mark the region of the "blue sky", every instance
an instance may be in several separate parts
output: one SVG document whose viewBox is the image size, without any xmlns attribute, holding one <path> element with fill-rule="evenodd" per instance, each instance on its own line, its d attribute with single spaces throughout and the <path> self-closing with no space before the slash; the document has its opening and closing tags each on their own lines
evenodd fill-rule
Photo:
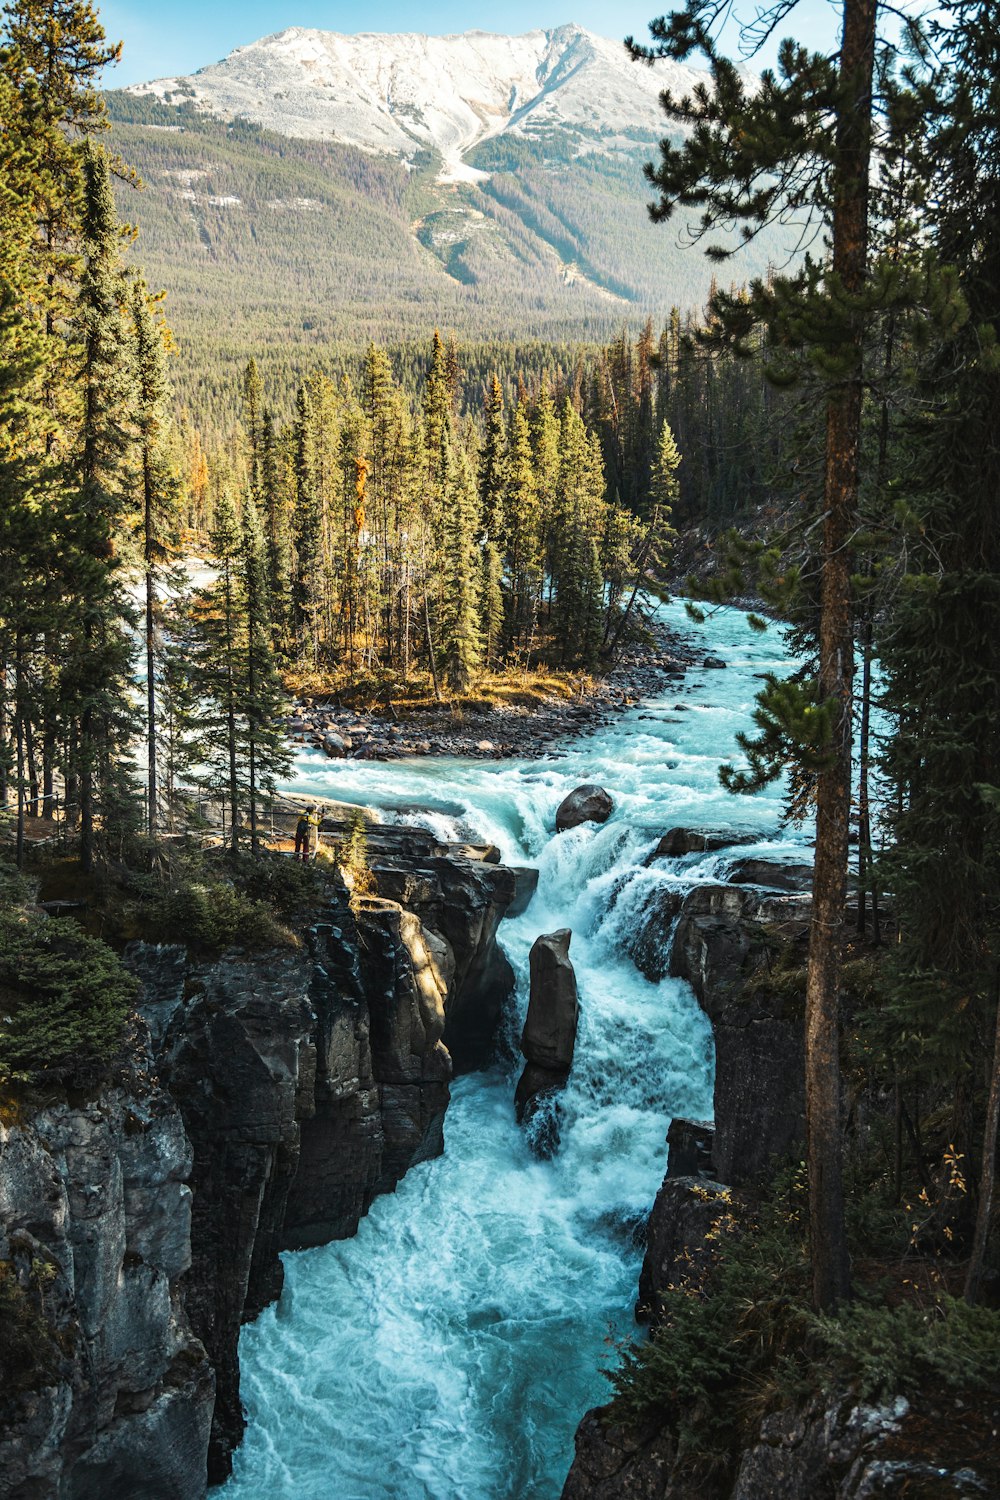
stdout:
<svg viewBox="0 0 1000 1500">
<path fill-rule="evenodd" d="M 438 34 L 475 29 L 513 33 L 574 21 L 606 37 L 621 38 L 630 33 L 645 38 L 649 19 L 670 7 L 636 0 L 544 0 L 506 0 L 501 4 L 475 0 L 425 0 L 419 5 L 402 0 L 370 0 L 363 6 L 343 0 L 110 0 L 97 2 L 108 37 L 125 42 L 123 61 L 107 81 L 113 87 L 158 77 L 189 73 L 224 56 L 235 47 L 296 24 L 344 32 L 377 31 L 386 32 L 417 31 Z M 837 6 L 832 0 L 801 0 L 794 18 L 794 34 L 812 45 L 827 47 L 835 34 Z M 754 0 L 734 0 L 736 13 L 752 16 L 757 7 Z"/>
</svg>

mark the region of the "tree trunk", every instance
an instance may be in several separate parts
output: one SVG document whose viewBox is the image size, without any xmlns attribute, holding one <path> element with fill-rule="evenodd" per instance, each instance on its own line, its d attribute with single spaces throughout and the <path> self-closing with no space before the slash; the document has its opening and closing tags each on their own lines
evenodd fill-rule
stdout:
<svg viewBox="0 0 1000 1500">
<path fill-rule="evenodd" d="M 872 925 L 874 942 L 879 942 L 877 897 L 874 877 L 871 832 L 870 785 L 870 719 L 871 697 L 872 623 L 870 613 L 865 620 L 863 647 L 861 709 L 859 733 L 858 847 L 858 879 L 857 930 L 863 937 L 867 926 L 867 897 L 870 889 L 872 901 Z"/>
<path fill-rule="evenodd" d="M 965 1301 L 973 1306 L 978 1298 L 983 1271 L 995 1195 L 998 1134 L 1000 1127 L 1000 982 L 998 982 L 998 1000 L 993 1059 L 982 1151 L 981 1179 L 977 1215 L 973 1243 L 964 1290 Z"/>
<path fill-rule="evenodd" d="M 147 749 L 148 831 L 151 837 L 155 837 L 158 825 L 157 806 L 158 791 L 157 778 L 157 734 L 155 668 L 155 634 L 156 588 L 154 552 L 154 485 L 149 451 L 143 446 L 145 572 L 145 643 L 147 682 Z"/>
<path fill-rule="evenodd" d="M 864 319 L 860 310 L 840 314 L 846 322 L 841 349 L 845 373 L 828 400 L 824 499 L 825 505 L 819 644 L 819 696 L 836 704 L 830 759 L 818 778 L 815 861 L 806 1004 L 806 1111 L 813 1297 L 817 1309 L 831 1310 L 851 1295 L 844 1217 L 839 1049 L 839 985 L 847 887 L 851 785 L 853 638 L 850 598 L 850 542 L 856 513 L 863 388 Z M 836 131 L 837 160 L 832 228 L 832 275 L 849 296 L 858 297 L 866 279 L 868 243 L 867 222 L 877 0 L 845 0 L 840 76 L 842 84 Z"/>
<path fill-rule="evenodd" d="M 16 862 L 18 869 L 23 866 L 25 849 L 24 742 L 23 667 L 23 643 L 18 635 L 15 659 L 15 761 L 17 818 L 16 829 Z"/>
</svg>

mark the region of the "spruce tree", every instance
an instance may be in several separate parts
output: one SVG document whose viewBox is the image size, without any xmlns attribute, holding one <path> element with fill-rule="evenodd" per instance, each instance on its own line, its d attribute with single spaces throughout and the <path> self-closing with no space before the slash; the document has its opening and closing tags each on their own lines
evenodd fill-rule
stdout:
<svg viewBox="0 0 1000 1500">
<path fill-rule="evenodd" d="M 322 576 L 322 533 L 314 406 L 308 387 L 302 384 L 297 392 L 294 437 L 295 502 L 292 520 L 294 543 L 294 568 L 292 592 L 294 642 L 299 656 L 315 665 L 318 658 L 319 623 Z"/>
<path fill-rule="evenodd" d="M 542 535 L 541 510 L 529 422 L 524 399 L 518 401 L 511 418 L 509 442 L 509 461 L 506 477 L 505 512 L 507 519 L 506 569 L 509 582 L 507 632 L 508 641 L 530 650 L 533 639 L 542 586 Z"/>
<path fill-rule="evenodd" d="M 910 382 L 915 395 L 901 434 L 896 504 L 904 520 L 906 569 L 899 592 L 879 624 L 877 642 L 885 685 L 884 702 L 897 727 L 885 740 L 883 765 L 897 791 L 892 845 L 882 865 L 900 927 L 892 955 L 893 988 L 888 1030 L 893 1055 L 905 1081 L 951 1085 L 947 1138 L 966 1161 L 970 1188 L 978 1181 L 979 1203 L 966 1288 L 969 1302 L 979 1295 L 995 1190 L 1000 1062 L 997 976 L 1000 971 L 1000 812 L 994 788 L 1000 786 L 1000 458 L 996 438 L 1000 421 L 1000 315 L 1000 29 L 995 6 L 976 0 L 960 0 L 934 38 L 945 64 L 920 99 L 922 194 L 934 205 L 932 246 L 943 273 L 953 275 L 964 307 L 946 337 L 920 344 Z M 981 1064 L 992 1055 L 991 1082 Z"/>
<path fill-rule="evenodd" d="M 699 209 L 701 233 L 735 225 L 746 240 L 788 212 L 829 229 L 830 260 L 822 275 L 808 260 L 802 274 L 755 285 L 752 297 L 716 294 L 712 312 L 736 343 L 745 342 L 757 322 L 766 321 L 778 339 L 808 343 L 827 383 L 823 540 L 818 627 L 818 698 L 830 729 L 827 756 L 816 778 L 816 849 L 807 991 L 806 1074 L 811 1243 L 814 1300 L 824 1310 L 847 1298 L 850 1288 L 843 1211 L 839 1030 L 839 980 L 846 899 L 851 780 L 853 642 L 850 545 L 857 512 L 866 322 L 871 312 L 865 301 L 869 256 L 868 227 L 878 0 L 842 0 L 842 43 L 835 59 L 812 54 L 788 40 L 780 48 L 778 72 L 766 71 L 752 93 L 734 64 L 719 55 L 712 36 L 723 0 L 689 0 L 683 9 L 652 23 L 653 48 L 633 47 L 633 54 L 650 62 L 663 55 L 681 63 L 700 50 L 711 61 L 712 85 L 688 97 L 660 96 L 669 117 L 692 128 L 680 144 L 661 143 L 659 162 L 646 170 L 659 195 L 652 211 L 655 218 L 669 219 L 679 207 Z M 795 0 L 763 18 L 760 35 L 767 35 L 795 9 Z M 713 245 L 709 253 L 725 259 L 727 246 Z"/>
<path fill-rule="evenodd" d="M 147 735 L 147 823 L 149 834 L 155 835 L 158 828 L 159 793 L 158 782 L 157 683 L 160 669 L 159 652 L 159 583 L 169 556 L 168 539 L 171 516 L 177 500 L 177 485 L 166 458 L 164 442 L 169 394 L 166 372 L 166 329 L 156 316 L 145 284 L 138 279 L 133 286 L 131 308 L 135 342 L 136 386 L 136 409 L 142 506 L 142 542 L 145 600 L 144 643 L 145 647 Z"/>
<path fill-rule="evenodd" d="M 79 723 L 74 766 L 79 782 L 81 859 L 85 871 L 94 866 L 96 821 L 102 817 L 106 834 L 122 819 L 128 822 L 129 774 L 122 750 L 135 725 L 129 690 L 133 649 L 127 629 L 131 616 L 119 570 L 118 539 L 128 497 L 124 465 L 136 435 L 130 417 L 135 405 L 135 375 L 126 313 L 129 291 L 121 260 L 122 234 L 112 192 L 108 159 L 104 150 L 87 140 L 82 147 L 84 186 L 83 241 L 85 264 L 75 321 L 82 351 L 82 402 L 76 450 L 69 463 L 69 509 L 64 521 L 74 606 L 71 642 L 64 663 L 63 684 Z"/>
<path fill-rule="evenodd" d="M 479 564 L 476 541 L 479 527 L 478 500 L 473 472 L 467 454 L 454 448 L 447 425 L 443 430 L 440 466 L 444 484 L 442 503 L 444 523 L 444 545 L 440 634 L 439 646 L 443 656 L 448 684 L 456 692 L 466 691 L 481 657 Z"/>
<path fill-rule="evenodd" d="M 266 544 L 257 504 L 250 493 L 244 499 L 242 522 L 242 608 L 244 616 L 244 669 L 239 678 L 239 716 L 245 731 L 246 788 L 252 854 L 259 853 L 258 798 L 261 791 L 273 796 L 276 776 L 289 769 L 290 759 L 283 729 L 284 695 L 276 661 L 271 630 Z"/>
</svg>

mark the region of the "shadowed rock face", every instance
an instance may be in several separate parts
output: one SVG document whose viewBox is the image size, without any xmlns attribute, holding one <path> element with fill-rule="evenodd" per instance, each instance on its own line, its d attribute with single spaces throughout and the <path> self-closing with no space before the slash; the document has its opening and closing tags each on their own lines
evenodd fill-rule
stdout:
<svg viewBox="0 0 1000 1500">
<path fill-rule="evenodd" d="M 447 1001 L 443 1041 L 450 1054 L 456 1075 L 486 1066 L 492 1061 L 501 1019 L 514 988 L 514 972 L 496 941 L 499 924 L 531 884 L 507 867 L 481 860 L 431 854 L 411 861 L 403 852 L 396 854 L 381 852 L 374 868 L 380 894 L 398 902 L 419 919 L 443 955 L 444 968 L 454 971 Z"/>
<path fill-rule="evenodd" d="M 801 1004 L 772 981 L 773 967 L 782 948 L 804 960 L 810 907 L 806 897 L 769 896 L 732 886 L 700 886 L 686 895 L 677 924 L 670 959 L 670 972 L 687 980 L 712 1023 L 716 1052 L 714 1164 L 721 1181 L 737 1186 L 753 1181 L 799 1145 L 804 1136 L 804 1024 Z"/>
<path fill-rule="evenodd" d="M 41 1500 L 52 1495 L 72 1500 L 102 1500 L 111 1495 L 140 1495 L 155 1500 L 196 1500 L 205 1493 L 205 1458 L 214 1397 L 213 1371 L 187 1317 L 179 1291 L 190 1262 L 191 1152 L 178 1109 L 141 1063 L 145 1028 L 140 1028 L 136 1059 L 122 1087 L 108 1087 L 89 1104 L 54 1103 L 17 1125 L 0 1126 L 0 1258 L 24 1287 L 40 1266 L 45 1272 L 44 1310 L 60 1343 L 57 1354 L 30 1390 L 0 1392 L 0 1493 L 12 1500 Z"/>
<path fill-rule="evenodd" d="M 496 943 L 497 927 L 515 897 L 528 901 L 533 884 L 496 863 L 496 850 L 470 847 L 454 852 L 421 831 L 384 829 L 372 838 L 382 896 L 350 905 L 341 891 L 302 934 L 302 946 L 260 953 L 230 952 L 208 963 L 192 962 L 183 946 L 134 944 L 125 957 L 141 983 L 139 1035 L 125 1085 L 106 1088 L 86 1105 L 54 1105 L 16 1126 L 0 1126 L 0 1257 L 26 1285 L 34 1263 L 52 1267 L 45 1303 L 61 1342 L 56 1375 L 17 1396 L 0 1391 L 0 1494 L 13 1500 L 97 1500 L 135 1495 L 143 1500 L 194 1500 L 227 1475 L 245 1424 L 239 1398 L 239 1328 L 281 1293 L 280 1251 L 351 1236 L 376 1194 L 392 1190 L 409 1167 L 440 1153 L 451 1072 L 450 1035 L 468 1067 L 489 1060 L 514 975 Z"/>
<path fill-rule="evenodd" d="M 186 975 L 187 1002 L 177 1010 L 166 1036 L 162 1073 L 181 1109 L 194 1149 L 193 1262 L 186 1295 L 193 1324 L 204 1340 L 219 1380 L 208 1468 L 213 1482 L 226 1477 L 245 1424 L 239 1402 L 238 1338 L 240 1326 L 281 1293 L 281 1252 L 352 1236 L 376 1195 L 391 1190 L 410 1167 L 441 1153 L 452 1063 L 445 1039 L 449 1008 L 458 995 L 474 1007 L 491 986 L 506 994 L 489 964 L 500 957 L 494 933 L 515 885 L 510 873 L 489 862 L 440 858 L 418 873 L 397 868 L 379 884 L 394 884 L 455 938 L 425 928 L 416 912 L 383 897 L 363 898 L 353 910 L 345 899 L 335 900 L 308 931 L 302 951 L 230 956 Z M 490 1013 L 499 1018 L 502 997 Z"/>
<path fill-rule="evenodd" d="M 650 857 L 649 862 L 662 858 L 679 857 L 696 852 L 708 852 L 756 841 L 757 834 L 741 834 L 728 830 L 705 830 L 676 827 L 664 834 Z"/>
<path fill-rule="evenodd" d="M 588 822 L 604 824 L 612 814 L 614 804 L 609 793 L 598 785 L 588 783 L 576 788 L 561 802 L 556 814 L 556 833 L 561 832 Z"/>
<path fill-rule="evenodd" d="M 561 929 L 553 933 L 538 936 L 529 954 L 530 988 L 529 1006 L 521 1040 L 521 1052 L 530 1063 L 557 1073 L 568 1073 L 573 1061 L 579 1012 L 577 983 L 569 952 L 572 933 L 569 929 Z"/>
<path fill-rule="evenodd" d="M 634 1428 L 617 1420 L 613 1405 L 588 1411 L 577 1431 L 575 1457 L 562 1493 L 562 1500 L 721 1500 L 860 1500 L 923 1494 L 959 1499 L 996 1492 L 986 1472 L 969 1456 L 956 1462 L 954 1433 L 948 1434 L 949 1401 L 932 1413 L 911 1408 L 906 1399 L 897 1396 L 881 1406 L 861 1404 L 854 1393 L 844 1390 L 809 1395 L 763 1417 L 727 1476 L 720 1471 L 710 1480 L 679 1460 L 674 1429 L 679 1411 L 656 1415 Z M 640 1314 L 655 1323 L 659 1302 L 671 1286 L 684 1285 L 697 1294 L 713 1251 L 705 1235 L 720 1215 L 741 1215 L 740 1196 L 707 1179 L 667 1176 L 657 1197 L 648 1225 L 648 1245 L 640 1281 Z"/>
</svg>

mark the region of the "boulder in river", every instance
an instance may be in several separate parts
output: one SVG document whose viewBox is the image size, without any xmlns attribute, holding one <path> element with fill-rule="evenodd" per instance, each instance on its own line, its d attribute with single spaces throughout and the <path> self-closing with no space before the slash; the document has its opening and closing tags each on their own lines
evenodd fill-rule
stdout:
<svg viewBox="0 0 1000 1500">
<path fill-rule="evenodd" d="M 527 909 L 537 889 L 539 878 L 539 871 L 536 867 L 509 866 L 515 878 L 515 892 L 514 897 L 507 911 L 507 917 L 512 918 L 522 915 Z"/>
<path fill-rule="evenodd" d="M 538 936 L 529 955 L 530 979 L 530 995 L 528 1011 L 521 1039 L 521 1049 L 528 1062 L 556 1073 L 568 1074 L 573 1061 L 579 1010 L 576 976 L 569 955 L 571 929 L 561 929 L 553 933 Z"/>
<path fill-rule="evenodd" d="M 709 852 L 755 841 L 757 835 L 746 833 L 737 833 L 730 830 L 705 830 L 676 827 L 664 834 L 650 857 L 650 862 L 661 858 L 678 857 L 693 853 Z"/>
<path fill-rule="evenodd" d="M 529 1142 L 538 1155 L 552 1156 L 559 1144 L 559 1114 L 557 1096 L 564 1086 L 573 1062 L 579 1011 L 577 983 L 569 952 L 571 930 L 565 929 L 542 935 L 535 941 L 530 954 L 530 995 L 528 1012 L 521 1040 L 521 1050 L 527 1061 L 514 1096 L 517 1121 L 529 1128 Z"/>
<path fill-rule="evenodd" d="M 813 866 L 805 864 L 795 864 L 759 859 L 746 858 L 738 860 L 729 868 L 726 879 L 732 885 L 754 885 L 795 894 L 812 892 Z"/>
<path fill-rule="evenodd" d="M 709 655 L 704 660 L 702 664 L 703 668 L 714 669 L 726 669 L 727 663 L 721 658 Z"/>
<path fill-rule="evenodd" d="M 613 802 L 609 793 L 597 784 L 587 783 L 574 789 L 561 803 L 556 814 L 556 831 L 561 832 L 588 822 L 602 824 L 608 820 L 613 809 Z"/>
</svg>

